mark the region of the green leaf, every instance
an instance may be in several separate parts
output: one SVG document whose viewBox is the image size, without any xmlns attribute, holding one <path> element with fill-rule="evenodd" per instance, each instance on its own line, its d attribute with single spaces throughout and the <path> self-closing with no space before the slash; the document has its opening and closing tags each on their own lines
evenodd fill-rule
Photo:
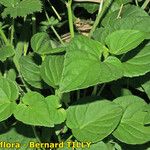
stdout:
<svg viewBox="0 0 150 150">
<path fill-rule="evenodd" d="M 10 45 L 6 46 L 2 46 L 0 49 L 0 61 L 4 61 L 8 58 L 14 55 L 14 48 Z"/>
<path fill-rule="evenodd" d="M 125 97 L 120 97 L 114 100 L 114 102 L 118 104 L 124 108 L 124 113 L 120 123 L 116 130 L 114 131 L 113 135 L 119 140 L 126 143 L 127 144 L 142 144 L 148 142 L 150 139 L 150 126 L 144 126 L 144 119 L 147 114 L 148 113 L 144 110 L 146 105 L 147 105 L 144 101 L 144 100 L 138 97 L 134 96 L 123 96 Z"/>
<path fill-rule="evenodd" d="M 17 76 L 15 69 L 11 69 L 7 72 L 6 77 L 6 78 L 11 80 L 14 81 L 16 80 L 16 76 Z"/>
<path fill-rule="evenodd" d="M 97 142 L 103 139 L 109 135 L 115 129 L 119 122 L 121 118 L 122 114 L 122 108 L 114 103 L 111 102 L 106 100 L 101 101 L 99 100 L 95 100 L 97 101 L 88 102 L 80 104 L 75 104 L 69 107 L 69 108 L 67 111 L 67 119 L 66 123 L 68 127 L 72 130 L 73 135 L 75 136 L 77 140 L 82 141 L 86 141 Z"/>
<path fill-rule="evenodd" d="M 0 121 L 1 121 L 5 120 L 11 116 L 14 111 L 15 108 L 17 104 L 16 105 L 16 101 L 19 95 L 17 94 L 19 93 L 17 85 L 16 86 L 15 82 L 13 82 L 5 78 L 0 77 Z"/>
<path fill-rule="evenodd" d="M 118 78 L 122 77 L 123 72 L 122 71 L 122 67 L 121 63 L 117 58 L 113 57 L 108 57 L 105 61 L 101 62 L 101 56 L 103 51 L 107 49 L 107 48 L 100 43 L 83 36 L 77 36 L 67 48 L 67 52 L 65 56 L 64 67 L 62 77 L 60 84 L 60 91 L 63 92 L 67 92 L 88 87 L 94 85 L 101 83 L 103 83 L 118 79 Z"/>
<path fill-rule="evenodd" d="M 87 9 L 87 12 L 92 14 L 98 10 L 99 9 L 99 5 L 98 4 L 88 3 L 78 3 L 74 6 L 77 7 L 83 7 L 86 11 Z"/>
<path fill-rule="evenodd" d="M 41 81 L 42 79 L 40 73 L 40 66 L 36 63 L 42 60 L 39 59 L 36 61 L 33 56 L 22 56 L 20 59 L 20 70 L 23 77 L 27 83 L 34 87 L 38 88 L 42 88 L 42 81 Z"/>
<path fill-rule="evenodd" d="M 42 64 L 41 69 L 41 76 L 44 81 L 49 85 L 55 88 L 58 88 L 62 74 L 63 67 L 64 61 L 64 56 L 62 55 L 50 55 L 52 56 L 47 56 Z"/>
<path fill-rule="evenodd" d="M 64 51 L 64 48 L 60 49 L 62 48 L 57 48 L 58 44 L 51 40 L 50 39 L 48 34 L 44 32 L 41 32 L 36 34 L 32 37 L 31 42 L 31 46 L 34 52 L 35 52 L 41 55 L 44 55 L 53 53 L 60 52 Z"/>
<path fill-rule="evenodd" d="M 147 34 L 146 33 L 135 30 L 118 30 L 107 36 L 106 41 L 106 43 L 109 48 L 110 53 L 118 55 L 125 53 L 133 49 L 139 45 L 147 36 Z"/>
<path fill-rule="evenodd" d="M 24 43 L 22 42 L 18 42 L 15 50 L 15 54 L 13 58 L 13 63 L 14 61 L 15 67 L 16 67 L 19 72 L 20 70 L 20 66 L 19 61 L 23 53 L 24 45 Z"/>
<path fill-rule="evenodd" d="M 15 2 L 20 1 L 18 0 L 0 0 L 0 4 L 4 5 L 5 7 L 9 7 L 13 5 Z"/>
<path fill-rule="evenodd" d="M 59 124 L 65 121 L 66 119 L 66 111 L 62 108 L 61 107 L 59 98 L 56 96 L 52 95 L 52 96 L 45 97 L 47 98 L 45 99 L 50 113 L 52 115 L 50 116 L 51 118 L 54 122 L 54 124 Z"/>
<path fill-rule="evenodd" d="M 0 126 L 0 138 L 2 142 L 14 144 L 14 148 L 10 148 L 12 149 L 27 150 L 36 150 L 32 148 L 29 148 L 29 142 L 37 142 L 37 140 L 35 138 L 32 127 L 30 126 L 25 125 L 21 123 L 16 123 L 18 124 L 13 125 L 7 129 L 5 128 L 1 125 Z M 8 148 L 4 148 L 2 149 L 6 149 Z"/>
<path fill-rule="evenodd" d="M 147 46 L 145 47 L 138 52 L 138 53 L 134 56 L 133 57 L 131 52 L 131 59 L 128 60 L 124 62 L 123 63 L 124 72 L 124 76 L 129 77 L 134 77 L 138 76 L 143 75 L 150 71 L 150 46 Z M 127 54 L 124 59 L 128 58 L 129 57 L 130 59 L 130 53 L 129 56 Z"/>
<path fill-rule="evenodd" d="M 64 121 L 66 117 L 66 114 L 64 109 L 60 108 L 59 102 L 59 98 L 56 96 L 50 96 L 46 98 L 45 98 L 40 94 L 36 92 L 30 92 L 26 94 L 25 94 L 22 100 L 18 106 L 16 108 L 14 115 L 16 119 L 26 124 L 38 126 L 54 127 L 54 124 L 58 124 Z"/>
<path fill-rule="evenodd" d="M 148 16 L 148 12 L 147 14 L 144 10 L 137 6 L 131 5 L 126 5 L 128 6 L 124 6 L 121 12 L 120 18 L 118 19 L 117 16 L 118 18 L 118 14 L 120 10 L 120 9 L 117 10 L 107 15 L 106 16 L 102 21 L 102 25 L 104 26 L 108 26 L 108 25 L 112 26 L 110 25 L 120 19 L 121 18 L 133 17 L 136 18 L 141 17 Z"/>
<path fill-rule="evenodd" d="M 8 0 L 4 3 L 1 4 L 3 4 L 7 7 L 5 8 L 3 13 L 2 14 L 3 17 L 7 17 L 5 16 L 9 15 L 14 18 L 19 17 L 24 17 L 28 15 L 29 14 L 33 14 L 35 12 L 41 11 L 42 9 L 42 5 L 40 0 L 21 0 L 23 1 L 17 0 L 18 1 L 11 0 L 11 4 Z"/>
</svg>

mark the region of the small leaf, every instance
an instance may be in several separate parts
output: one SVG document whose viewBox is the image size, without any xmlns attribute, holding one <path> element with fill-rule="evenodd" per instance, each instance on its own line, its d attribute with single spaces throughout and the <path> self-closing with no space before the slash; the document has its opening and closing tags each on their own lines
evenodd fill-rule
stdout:
<svg viewBox="0 0 150 150">
<path fill-rule="evenodd" d="M 11 116 L 15 109 L 17 104 L 16 105 L 16 101 L 19 95 L 17 94 L 19 93 L 17 85 L 13 82 L 5 78 L 0 77 L 0 121 L 1 121 L 5 120 Z"/>
<path fill-rule="evenodd" d="M 2 46 L 0 49 L 0 61 L 4 61 L 8 58 L 14 55 L 14 48 L 10 45 L 6 46 Z"/>
<path fill-rule="evenodd" d="M 52 56 L 47 56 L 42 64 L 41 69 L 41 76 L 42 78 L 46 83 L 54 88 L 58 88 L 62 74 L 64 60 L 64 56 L 62 55 L 50 55 Z"/>
<path fill-rule="evenodd" d="M 147 34 L 143 32 L 134 30 L 119 30 L 117 31 L 116 31 L 107 36 L 106 41 L 107 46 L 109 47 L 110 53 L 118 55 L 125 53 L 133 49 L 139 45 L 147 36 Z"/>
<path fill-rule="evenodd" d="M 78 3 L 74 5 L 76 6 L 74 7 L 82 7 L 86 10 L 88 10 L 86 11 L 92 14 L 98 10 L 99 6 L 98 4 L 88 3 Z"/>
<path fill-rule="evenodd" d="M 147 104 L 141 98 L 134 96 L 123 96 L 125 97 L 120 97 L 114 100 L 114 102 L 118 104 L 124 108 L 124 113 L 120 123 L 116 130 L 114 131 L 113 135 L 119 140 L 126 143 L 127 144 L 142 144 L 148 142 L 150 139 L 150 126 L 144 126 L 144 119 L 147 114 L 147 113 L 144 109 Z"/>
<path fill-rule="evenodd" d="M 64 48 L 60 49 L 62 48 L 57 48 L 58 44 L 51 40 L 50 39 L 48 34 L 44 32 L 40 32 L 42 33 L 38 33 L 33 36 L 31 40 L 31 46 L 34 52 L 39 53 L 37 54 L 44 55 L 54 53 L 60 52 L 64 51 Z"/>
<path fill-rule="evenodd" d="M 63 92 L 67 92 L 79 89 L 85 88 L 101 83 L 103 83 L 118 79 L 118 78 L 122 77 L 123 72 L 122 71 L 122 67 L 121 63 L 117 58 L 113 57 L 108 57 L 105 61 L 101 62 L 101 56 L 103 51 L 107 48 L 100 43 L 83 36 L 77 36 L 73 41 L 67 48 L 67 52 L 65 56 L 64 67 L 62 76 L 60 84 L 60 91 Z"/>
<path fill-rule="evenodd" d="M 36 92 L 30 92 L 26 94 L 25 94 L 22 100 L 18 106 L 16 108 L 14 115 L 16 119 L 26 124 L 38 126 L 54 127 L 54 124 L 58 124 L 64 121 L 66 117 L 66 114 L 64 109 L 62 108 L 60 108 L 59 103 L 58 104 L 59 98 L 56 96 L 50 96 L 46 98 L 45 98 L 40 94 Z"/>
<path fill-rule="evenodd" d="M 68 110 L 67 111 L 67 122 L 66 120 L 67 125 L 72 131 L 73 135 L 80 141 L 87 141 L 96 142 L 100 141 L 109 135 L 115 129 L 119 122 L 121 118 L 122 114 L 122 108 L 114 103 L 110 102 L 111 101 L 103 100 L 104 101 L 96 100 L 98 101 L 87 102 L 83 104 L 77 104 L 70 106 Z"/>
</svg>

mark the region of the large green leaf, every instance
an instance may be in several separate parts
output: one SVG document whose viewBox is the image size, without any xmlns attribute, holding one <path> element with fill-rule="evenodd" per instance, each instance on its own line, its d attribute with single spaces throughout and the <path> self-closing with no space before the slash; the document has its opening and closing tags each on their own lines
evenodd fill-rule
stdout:
<svg viewBox="0 0 150 150">
<path fill-rule="evenodd" d="M 8 46 L 4 46 L 0 47 L 0 61 L 4 61 L 9 57 L 13 56 L 14 54 L 14 48 L 10 45 L 6 45 Z"/>
<path fill-rule="evenodd" d="M 18 124 L 13 125 L 9 128 L 4 128 L 1 124 L 0 127 L 0 137 L 1 141 L 5 142 L 6 143 L 10 143 L 14 145 L 15 146 L 10 148 L 16 150 L 16 149 L 23 150 L 36 150 L 36 148 L 29 148 L 29 142 L 37 142 L 37 141 L 33 132 L 33 130 L 31 126 L 28 126 L 21 123 L 16 123 Z M 4 148 L 2 149 L 6 149 L 8 148 Z"/>
<path fill-rule="evenodd" d="M 124 72 L 124 76 L 129 77 L 133 77 L 143 75 L 150 71 L 150 46 L 148 46 L 144 47 L 143 49 L 141 49 L 139 53 L 138 53 L 130 59 L 124 62 L 123 64 Z M 131 58 L 129 57 L 131 56 L 126 55 L 124 59 L 129 58 L 127 57 Z M 131 55 L 132 56 L 132 52 Z"/>
<path fill-rule="evenodd" d="M 101 100 L 96 100 L 98 101 L 87 102 L 80 104 L 75 104 L 69 107 L 69 108 L 67 111 L 67 122 L 66 120 L 67 125 L 72 131 L 73 135 L 80 141 L 86 141 L 97 142 L 103 139 L 109 135 L 115 129 L 119 122 L 121 118 L 122 114 L 122 108 L 118 105 L 116 105 L 116 104 L 106 100 L 100 101 Z"/>
<path fill-rule="evenodd" d="M 60 91 L 63 92 L 67 92 L 79 89 L 84 88 L 101 83 L 107 82 L 118 79 L 118 78 L 122 77 L 122 67 L 121 63 L 117 58 L 113 57 L 109 57 L 104 61 L 102 63 L 101 58 L 102 52 L 107 49 L 107 48 L 100 43 L 96 41 L 86 38 L 88 37 L 81 36 L 77 36 L 70 45 L 65 56 L 64 67 L 62 77 L 60 84 Z"/>
<path fill-rule="evenodd" d="M 119 30 L 117 31 L 116 31 L 107 36 L 106 41 L 106 43 L 109 48 L 110 53 L 118 55 L 125 53 L 133 49 L 139 45 L 147 36 L 147 34 L 143 32 L 136 30 Z"/>
<path fill-rule="evenodd" d="M 20 59 L 20 70 L 22 75 L 26 82 L 30 84 L 32 86 L 38 88 L 42 88 L 42 85 L 40 71 L 40 66 L 35 62 L 40 62 L 40 61 L 39 57 L 37 61 L 35 61 L 33 56 L 22 56 Z"/>
<path fill-rule="evenodd" d="M 19 94 L 18 88 L 15 83 L 5 78 L 0 77 L 0 121 L 1 121 L 5 120 L 11 116 L 14 111 L 15 108 L 17 104 L 16 105 L 16 101 L 18 97 L 18 92 Z"/>
<path fill-rule="evenodd" d="M 31 125 L 44 126 L 48 127 L 52 127 L 55 125 L 53 124 L 58 124 L 64 121 L 66 116 L 65 110 L 61 108 L 58 102 L 59 102 L 59 98 L 56 96 L 50 96 L 46 98 L 45 98 L 40 94 L 36 92 L 30 92 L 26 94 L 25 94 L 22 100 L 18 106 L 16 108 L 14 115 L 16 119 L 24 123 Z"/>
<path fill-rule="evenodd" d="M 44 81 L 49 85 L 55 88 L 58 88 L 62 73 L 64 60 L 64 56 L 62 55 L 50 55 L 52 56 L 47 56 L 42 64 L 41 69 L 41 76 Z"/>
<path fill-rule="evenodd" d="M 9 15 L 14 18 L 19 17 L 17 16 L 22 17 L 24 17 L 28 15 L 29 14 L 33 14 L 35 12 L 41 11 L 42 9 L 42 5 L 40 0 L 21 0 L 23 1 L 17 0 L 11 0 L 9 3 L 8 0 L 4 3 L 4 1 L 2 0 L 2 4 L 7 7 L 5 8 L 3 14 L 2 12 L 3 17 L 7 17 L 5 16 Z M 1 0 L 0 0 L 0 4 L 1 2 Z"/>
<path fill-rule="evenodd" d="M 128 144 L 142 144 L 148 142 L 150 139 L 150 126 L 144 126 L 144 121 L 146 114 L 147 116 L 147 111 L 144 110 L 145 106 L 147 105 L 144 101 L 144 100 L 138 97 L 134 96 L 123 96 L 125 97 L 120 97 L 114 100 L 114 102 L 118 104 L 124 108 L 124 113 L 120 123 L 116 130 L 114 131 L 113 135 L 119 140 Z"/>
</svg>

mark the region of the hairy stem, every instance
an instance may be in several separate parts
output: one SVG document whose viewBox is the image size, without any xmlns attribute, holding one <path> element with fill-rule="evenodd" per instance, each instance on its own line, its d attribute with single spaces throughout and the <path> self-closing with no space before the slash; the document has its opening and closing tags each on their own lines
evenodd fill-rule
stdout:
<svg viewBox="0 0 150 150">
<path fill-rule="evenodd" d="M 69 26 L 71 37 L 72 39 L 74 36 L 74 29 L 73 20 L 72 7 L 72 0 L 68 0 L 68 2 L 66 4 L 67 9 L 68 13 Z"/>
<path fill-rule="evenodd" d="M 145 9 L 149 3 L 150 1 L 150 0 L 145 0 L 145 1 L 141 7 L 143 9 Z"/>
</svg>

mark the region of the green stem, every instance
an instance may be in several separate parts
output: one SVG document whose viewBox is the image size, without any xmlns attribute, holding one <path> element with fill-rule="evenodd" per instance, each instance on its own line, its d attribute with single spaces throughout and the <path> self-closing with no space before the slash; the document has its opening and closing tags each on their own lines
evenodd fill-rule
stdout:
<svg viewBox="0 0 150 150">
<path fill-rule="evenodd" d="M 66 5 L 68 13 L 69 26 L 71 37 L 72 38 L 74 38 L 74 28 L 73 21 L 72 8 L 72 0 L 68 0 L 68 4 L 67 2 Z"/>
<path fill-rule="evenodd" d="M 100 4 L 98 14 L 92 28 L 89 34 L 89 38 L 91 38 L 98 25 L 99 24 L 102 17 L 105 11 L 110 4 L 111 4 L 112 0 L 107 0 L 104 2 L 104 0 L 102 0 Z M 103 4 L 103 2 L 104 3 L 104 7 Z"/>
<path fill-rule="evenodd" d="M 95 96 L 97 92 L 98 86 L 99 85 L 95 85 L 92 92 L 92 95 Z"/>
<path fill-rule="evenodd" d="M 63 41 L 55 29 L 54 26 L 51 26 L 51 28 L 58 39 L 62 45 L 65 45 Z M 45 9 L 45 14 L 48 21 L 50 20 L 50 19 Z"/>
<path fill-rule="evenodd" d="M 36 32 L 36 18 L 34 13 L 32 16 L 32 34 L 33 36 Z"/>
<path fill-rule="evenodd" d="M 48 1 L 52 9 L 58 18 L 60 22 L 62 18 L 61 18 L 59 14 L 55 8 L 51 3 L 49 0 Z"/>
<path fill-rule="evenodd" d="M 150 1 L 150 0 L 145 0 L 145 1 L 141 7 L 143 9 L 145 9 L 149 3 Z"/>
<path fill-rule="evenodd" d="M 70 135 L 65 142 L 68 141 L 70 141 L 72 139 L 73 135 Z"/>
<path fill-rule="evenodd" d="M 14 19 L 12 19 L 11 32 L 11 33 L 10 37 L 11 35 L 10 40 L 11 45 L 13 45 L 14 35 L 15 30 L 14 32 L 15 28 L 14 30 Z"/>
<path fill-rule="evenodd" d="M 98 91 L 97 95 L 100 96 L 106 85 L 105 82 L 101 87 L 99 93 Z"/>
<path fill-rule="evenodd" d="M 23 48 L 24 50 L 24 56 L 26 56 L 28 50 L 28 46 L 29 46 L 28 42 L 24 42 Z"/>
<path fill-rule="evenodd" d="M 32 126 L 33 131 L 36 138 L 39 143 L 41 143 L 41 142 L 40 138 L 39 138 L 35 128 L 36 127 Z M 47 150 L 45 148 L 41 148 L 43 150 Z"/>
<path fill-rule="evenodd" d="M 77 100 L 80 99 L 80 90 L 77 90 Z"/>
<path fill-rule="evenodd" d="M 139 6 L 138 1 L 139 0 L 135 0 L 136 6 Z"/>
<path fill-rule="evenodd" d="M 20 71 L 18 69 L 19 76 L 21 81 L 25 88 L 26 92 L 27 92 L 31 91 L 26 84 L 22 76 Z"/>
<path fill-rule="evenodd" d="M 51 26 L 51 28 L 56 36 L 58 38 L 62 45 L 65 45 L 63 41 L 55 29 L 54 26 Z"/>
<path fill-rule="evenodd" d="M 9 42 L 7 38 L 6 37 L 6 36 L 3 31 L 1 27 L 0 28 L 0 35 L 7 46 L 8 44 L 9 46 Z"/>
</svg>

